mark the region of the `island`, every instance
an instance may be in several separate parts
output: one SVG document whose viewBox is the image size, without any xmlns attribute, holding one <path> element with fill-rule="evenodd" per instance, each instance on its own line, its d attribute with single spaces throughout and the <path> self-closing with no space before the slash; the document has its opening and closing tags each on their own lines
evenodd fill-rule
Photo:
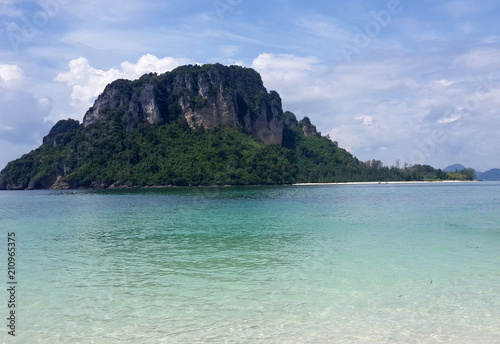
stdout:
<svg viewBox="0 0 500 344">
<path fill-rule="evenodd" d="M 149 73 L 136 80 L 116 80 L 107 86 L 84 116 L 83 123 L 73 119 L 61 120 L 53 126 L 40 147 L 9 163 L 0 173 L 0 190 L 152 187 L 227 185 L 258 185 L 314 183 L 461 180 L 475 179 L 468 174 L 459 172 L 448 173 L 427 165 L 384 166 L 378 159 L 362 162 L 327 136 L 322 136 L 307 116 L 299 121 L 293 112 L 283 110 L 280 95 L 275 91 L 267 91 L 259 74 L 255 70 L 238 66 L 226 66 L 219 64 L 182 66 L 163 74 Z"/>
</svg>

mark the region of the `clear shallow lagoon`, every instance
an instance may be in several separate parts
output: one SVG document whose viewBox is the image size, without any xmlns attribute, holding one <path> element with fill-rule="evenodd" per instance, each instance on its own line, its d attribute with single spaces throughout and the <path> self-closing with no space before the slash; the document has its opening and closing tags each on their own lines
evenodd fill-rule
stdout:
<svg viewBox="0 0 500 344">
<path fill-rule="evenodd" d="M 1 337 L 5 343 L 446 343 L 500 343 L 500 183 L 434 183 L 412 184 L 149 189 L 101 191 L 0 191 L 0 236 L 7 257 L 7 232 L 16 232 L 17 264 L 16 339 L 7 335 L 7 263 L 4 257 L 1 317 L 3 321 Z"/>
</svg>

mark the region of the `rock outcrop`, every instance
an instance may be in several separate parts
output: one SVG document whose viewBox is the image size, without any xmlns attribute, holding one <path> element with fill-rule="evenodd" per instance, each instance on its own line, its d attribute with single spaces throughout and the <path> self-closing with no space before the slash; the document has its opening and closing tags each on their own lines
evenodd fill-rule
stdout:
<svg viewBox="0 0 500 344">
<path fill-rule="evenodd" d="M 43 138 L 43 143 L 46 144 L 51 141 L 55 144 L 54 140 L 57 135 L 73 130 L 78 129 L 81 125 L 78 120 L 70 119 L 66 119 L 68 120 L 60 120 L 53 126 L 49 132 L 49 134 L 44 137 Z"/>
<path fill-rule="evenodd" d="M 148 74 L 135 81 L 119 80 L 109 84 L 85 115 L 83 125 L 87 126 L 107 117 L 109 113 L 118 112 L 126 116 L 126 130 L 130 131 L 141 121 L 146 121 L 153 125 L 165 123 L 184 117 L 191 128 L 201 127 L 208 129 L 223 126 L 241 129 L 268 144 L 282 144 L 283 134 L 283 113 L 280 95 L 273 91 L 268 93 L 259 74 L 251 69 L 235 66 L 227 67 L 219 64 L 198 66 L 183 66 L 162 75 Z"/>
<path fill-rule="evenodd" d="M 300 126 L 305 136 L 310 137 L 314 136 L 321 137 L 321 133 L 318 132 L 316 126 L 312 124 L 309 118 L 308 117 L 304 117 L 299 123 Z"/>
</svg>

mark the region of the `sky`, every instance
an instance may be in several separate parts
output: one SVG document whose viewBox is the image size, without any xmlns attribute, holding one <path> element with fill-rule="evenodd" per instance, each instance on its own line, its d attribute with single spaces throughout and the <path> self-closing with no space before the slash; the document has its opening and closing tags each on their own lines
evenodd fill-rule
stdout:
<svg viewBox="0 0 500 344">
<path fill-rule="evenodd" d="M 183 64 L 208 63 L 235 64 L 256 69 L 260 73 L 268 90 L 275 90 L 281 95 L 284 109 L 294 112 L 299 119 L 308 116 L 318 129 L 362 161 L 377 159 L 387 166 L 425 164 L 441 169 L 456 162 L 483 171 L 500 166 L 500 3 L 496 0 L 419 0 L 288 1 L 284 0 L 190 0 L 146 1 L 90 0 L 84 1 L 54 0 L 0 0 L 0 170 L 9 162 L 38 147 L 57 120 L 70 118 L 82 120 L 85 113 L 107 84 L 118 78 L 135 79 L 148 72 L 163 73 Z"/>
</svg>

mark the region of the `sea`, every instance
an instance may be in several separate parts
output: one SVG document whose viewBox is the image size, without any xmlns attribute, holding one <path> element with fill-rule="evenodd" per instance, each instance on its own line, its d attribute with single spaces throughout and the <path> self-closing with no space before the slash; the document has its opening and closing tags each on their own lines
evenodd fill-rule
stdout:
<svg viewBox="0 0 500 344">
<path fill-rule="evenodd" d="M 0 342 L 7 343 L 318 343 L 500 343 L 500 182 L 310 185 L 100 190 L 0 191 L 1 286 L 0 301 Z"/>
</svg>

